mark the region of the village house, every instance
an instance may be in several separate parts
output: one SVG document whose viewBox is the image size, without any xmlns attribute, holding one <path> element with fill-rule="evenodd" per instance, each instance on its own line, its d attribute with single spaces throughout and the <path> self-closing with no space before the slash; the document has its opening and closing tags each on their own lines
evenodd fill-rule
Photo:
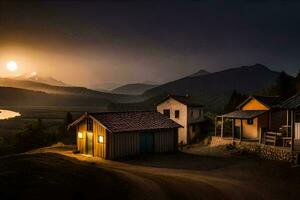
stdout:
<svg viewBox="0 0 300 200">
<path fill-rule="evenodd" d="M 196 140 L 200 136 L 203 131 L 203 127 L 202 124 L 205 120 L 203 110 L 203 105 L 199 103 L 199 100 L 187 95 L 188 96 L 182 96 L 170 95 L 161 101 L 157 106 L 157 111 L 163 114 L 182 126 L 178 132 L 178 142 L 181 144 L 188 144 Z"/>
<path fill-rule="evenodd" d="M 289 129 L 287 130 L 290 132 L 291 138 L 291 147 L 292 151 L 296 152 L 298 156 L 297 160 L 299 164 L 300 158 L 299 159 L 300 151 L 300 93 L 299 93 L 288 99 L 282 103 L 278 105 L 278 108 L 282 110 L 286 110 L 288 114 L 287 117 L 288 121 L 288 125 Z"/>
<path fill-rule="evenodd" d="M 276 153 L 276 148 L 280 148 L 280 154 L 292 155 L 298 155 L 300 148 L 300 115 L 299 111 L 300 105 L 300 94 L 296 94 L 296 95 L 287 100 L 283 101 L 281 97 L 276 97 L 250 96 L 248 99 L 238 106 L 236 111 L 224 114 L 216 117 L 216 136 L 239 144 L 244 144 L 255 143 L 262 146 L 260 147 L 265 149 L 269 146 L 273 146 L 272 152 L 266 152 L 269 154 Z M 294 152 L 291 154 L 288 152 Z"/>
<path fill-rule="evenodd" d="M 92 113 L 87 113 L 82 116 L 71 124 L 70 123 L 69 128 L 76 127 L 77 143 L 77 149 L 80 153 L 112 160 L 137 155 L 143 153 L 150 153 L 173 152 L 177 151 L 178 137 L 178 130 L 181 126 L 175 122 L 158 112 L 150 111 L 135 111 L 131 112 L 114 112 Z"/>
<path fill-rule="evenodd" d="M 255 96 L 251 96 L 242 103 L 237 107 L 237 110 L 217 117 L 217 123 L 220 118 L 221 120 L 221 124 L 215 123 L 221 126 L 215 126 L 221 130 L 219 132 L 221 137 L 230 137 L 242 140 L 252 141 L 263 142 L 264 137 L 264 133 L 269 130 L 275 129 L 276 130 L 280 128 L 279 125 L 281 123 L 276 123 L 276 121 L 281 121 L 285 119 L 285 112 L 281 111 L 275 111 L 274 107 L 283 100 L 279 97 L 275 96 L 276 97 Z"/>
</svg>

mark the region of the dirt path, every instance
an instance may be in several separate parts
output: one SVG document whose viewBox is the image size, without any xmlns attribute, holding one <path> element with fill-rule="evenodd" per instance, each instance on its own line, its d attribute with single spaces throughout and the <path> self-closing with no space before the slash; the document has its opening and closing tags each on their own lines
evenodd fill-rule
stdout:
<svg viewBox="0 0 300 200">
<path fill-rule="evenodd" d="M 188 159 L 185 164 L 187 166 L 191 165 L 191 169 L 183 169 L 179 166 L 176 168 L 163 166 L 159 161 L 154 165 L 150 162 L 139 160 L 131 162 L 118 162 L 105 160 L 98 158 L 93 158 L 78 154 L 74 154 L 69 150 L 55 147 L 57 148 L 45 148 L 32 153 L 55 153 L 66 156 L 66 158 L 74 158 L 77 160 L 93 166 L 113 173 L 127 181 L 136 188 L 135 198 L 140 199 L 223 199 L 268 199 L 274 197 L 274 194 L 266 192 L 252 181 L 242 174 L 242 177 L 237 172 L 237 177 L 231 176 L 226 174 L 226 165 L 222 168 L 223 174 L 220 173 L 220 169 L 204 170 L 196 166 L 193 170 L 193 163 L 189 163 Z M 212 165 L 211 160 L 207 160 L 207 165 Z M 282 198 L 275 193 L 275 197 Z M 232 165 L 233 171 L 236 166 Z M 170 163 L 170 165 L 176 163 L 176 162 Z M 229 174 L 232 172 L 229 169 Z"/>
</svg>

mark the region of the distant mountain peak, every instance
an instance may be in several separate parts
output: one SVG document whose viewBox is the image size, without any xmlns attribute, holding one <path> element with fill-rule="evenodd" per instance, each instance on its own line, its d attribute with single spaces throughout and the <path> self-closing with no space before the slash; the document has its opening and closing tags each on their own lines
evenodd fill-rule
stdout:
<svg viewBox="0 0 300 200">
<path fill-rule="evenodd" d="M 256 69 L 261 69 L 271 71 L 268 67 L 262 64 L 259 63 L 255 63 L 257 64 L 246 66 L 242 66 L 241 68 Z"/>
<path fill-rule="evenodd" d="M 46 77 L 38 75 L 38 73 L 36 72 L 30 72 L 32 73 L 28 73 L 22 74 L 12 77 L 12 79 L 19 80 L 24 80 L 36 82 L 42 83 L 50 85 L 59 86 L 68 86 L 67 84 L 61 81 L 57 80 L 50 76 Z"/>
<path fill-rule="evenodd" d="M 131 84 L 127 84 L 114 89 L 113 91 L 112 89 L 112 93 L 121 94 L 135 95 L 139 95 L 150 89 L 154 88 L 154 87 L 158 86 L 158 85 L 142 83 L 133 83 Z"/>
<path fill-rule="evenodd" d="M 206 70 L 202 69 L 201 69 L 195 73 L 189 76 L 191 77 L 195 77 L 209 74 L 211 73 Z"/>
</svg>

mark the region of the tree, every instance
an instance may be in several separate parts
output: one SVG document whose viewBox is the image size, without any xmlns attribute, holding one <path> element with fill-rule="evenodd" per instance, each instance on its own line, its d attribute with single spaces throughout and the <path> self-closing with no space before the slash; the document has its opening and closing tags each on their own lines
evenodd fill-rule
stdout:
<svg viewBox="0 0 300 200">
<path fill-rule="evenodd" d="M 296 85 L 295 88 L 296 86 L 296 91 L 299 92 L 300 92 L 300 68 L 299 70 L 295 80 L 296 84 Z"/>
<path fill-rule="evenodd" d="M 36 148 L 42 147 L 47 145 L 48 143 L 48 136 L 45 131 L 45 127 L 44 127 L 41 119 L 38 119 L 35 123 L 25 126 L 24 130 L 16 135 L 16 148 L 20 151 L 25 151 Z"/>
<path fill-rule="evenodd" d="M 294 81 L 295 81 L 294 78 L 288 75 L 283 71 L 282 71 L 279 76 L 277 80 L 275 85 L 275 89 L 277 94 L 278 95 L 284 98 L 287 98 L 293 95 L 296 91 Z"/>
<path fill-rule="evenodd" d="M 224 112 L 229 112 L 235 110 L 238 105 L 244 101 L 247 97 L 247 95 L 242 94 L 238 92 L 235 90 L 234 90 L 227 104 L 226 104 L 224 108 Z"/>
<path fill-rule="evenodd" d="M 67 112 L 63 122 L 59 127 L 58 132 L 56 134 L 56 138 L 53 138 L 53 142 L 61 141 L 65 142 L 69 142 L 71 141 L 67 141 L 71 139 L 73 142 L 75 135 L 75 133 L 73 133 L 73 130 L 70 131 L 67 129 L 68 125 L 72 123 L 73 122 L 73 118 L 71 113 L 69 112 Z"/>
</svg>

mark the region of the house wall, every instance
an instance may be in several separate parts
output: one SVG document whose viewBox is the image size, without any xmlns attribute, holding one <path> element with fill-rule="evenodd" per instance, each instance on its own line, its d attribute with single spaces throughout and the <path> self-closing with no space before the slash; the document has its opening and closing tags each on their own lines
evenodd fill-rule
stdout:
<svg viewBox="0 0 300 200">
<path fill-rule="evenodd" d="M 279 129 L 282 125 L 286 125 L 287 123 L 287 111 L 283 110 L 274 111 L 272 110 L 270 114 L 271 115 L 271 119 L 270 122 L 271 122 L 270 126 L 270 130 L 274 131 L 278 131 Z"/>
<path fill-rule="evenodd" d="M 201 107 L 189 107 L 187 108 L 188 112 L 187 122 L 188 138 L 188 142 L 193 142 L 194 139 L 198 137 L 201 133 L 201 128 L 199 123 L 195 123 L 193 124 L 191 123 L 197 121 L 195 120 L 200 120 L 204 118 L 203 108 Z M 193 130 L 193 125 L 195 128 L 194 132 Z"/>
<path fill-rule="evenodd" d="M 122 158 L 139 154 L 139 133 L 137 132 L 133 132 L 131 133 L 115 133 L 107 134 L 108 140 L 108 147 L 107 158 L 112 160 Z"/>
<path fill-rule="evenodd" d="M 85 154 L 86 152 L 86 131 L 87 133 L 86 119 L 83 120 L 77 124 L 76 133 L 77 146 L 77 150 L 79 150 L 81 154 L 82 153 Z M 78 138 L 78 133 L 81 132 L 83 137 L 82 138 Z"/>
<path fill-rule="evenodd" d="M 125 132 L 123 133 L 112 133 L 107 135 L 109 144 L 108 143 L 107 155 L 107 159 L 112 159 L 112 160 L 124 158 L 140 154 L 140 141 L 139 134 L 142 132 Z M 158 153 L 167 152 L 173 152 L 177 150 L 178 138 L 177 129 L 166 129 L 164 130 L 148 131 L 149 134 L 153 134 L 154 138 L 153 142 L 155 143 L 153 148 L 154 152 Z"/>
<path fill-rule="evenodd" d="M 264 136 L 262 135 L 264 134 L 263 131 L 267 131 L 269 128 L 269 112 L 268 112 L 266 113 L 265 113 L 262 115 L 258 117 L 258 137 Z"/>
<path fill-rule="evenodd" d="M 187 106 L 175 100 L 175 99 L 170 98 L 165 101 L 157 106 L 157 111 L 163 114 L 163 110 L 165 109 L 169 109 L 170 111 L 170 119 L 171 119 L 182 126 L 183 126 L 183 128 L 179 128 L 178 133 L 178 143 L 181 143 L 186 144 L 187 142 L 187 134 L 188 130 L 187 123 L 188 119 L 187 118 L 188 113 Z M 179 110 L 180 114 L 178 119 L 176 118 L 175 117 L 175 110 Z"/>
<path fill-rule="evenodd" d="M 247 120 L 243 119 L 242 122 L 242 126 L 243 126 L 242 128 L 243 132 L 242 134 L 243 138 L 254 139 L 258 138 L 259 137 L 258 126 L 258 118 L 254 118 L 253 120 L 253 124 L 249 124 L 248 125 Z M 235 122 L 235 126 L 237 127 L 241 127 L 241 121 L 240 119 L 236 119 Z"/>
<path fill-rule="evenodd" d="M 254 139 L 259 137 L 258 132 L 258 118 L 254 118 L 253 120 L 253 124 L 248 124 L 246 119 L 242 121 L 243 125 L 243 135 L 242 133 L 243 138 Z"/>
<path fill-rule="evenodd" d="M 177 133 L 176 135 L 177 129 L 168 129 L 166 130 L 162 130 L 154 133 L 154 148 L 155 152 L 173 152 L 177 150 L 178 138 Z"/>
<path fill-rule="evenodd" d="M 94 120 L 93 121 L 93 142 L 94 156 L 99 157 L 106 158 L 107 144 L 107 136 L 105 127 L 104 127 L 100 124 Z M 99 136 L 103 136 L 103 143 L 99 143 L 98 138 Z"/>
<path fill-rule="evenodd" d="M 269 110 L 269 108 L 268 108 L 255 99 L 251 99 L 249 102 L 242 107 L 241 106 L 241 110 Z"/>
<path fill-rule="evenodd" d="M 189 123 L 194 120 L 200 119 L 203 118 L 203 108 L 199 107 L 189 107 L 188 110 L 188 119 L 187 117 L 188 123 Z"/>
</svg>

